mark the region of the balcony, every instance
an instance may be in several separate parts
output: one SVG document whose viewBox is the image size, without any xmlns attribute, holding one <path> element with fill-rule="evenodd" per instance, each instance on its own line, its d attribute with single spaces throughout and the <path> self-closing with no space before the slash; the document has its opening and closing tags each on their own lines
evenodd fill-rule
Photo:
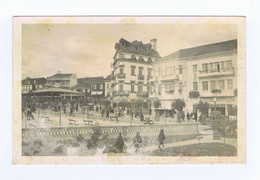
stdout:
<svg viewBox="0 0 260 180">
<path fill-rule="evenodd" d="M 153 79 L 153 77 L 151 76 L 147 76 L 147 81 L 150 81 L 148 80 Z"/>
<path fill-rule="evenodd" d="M 144 80 L 144 75 L 138 75 L 138 80 Z"/>
<path fill-rule="evenodd" d="M 217 70 L 214 69 L 214 70 L 203 71 L 199 71 L 198 77 L 201 78 L 215 77 L 222 76 L 231 76 L 235 74 L 235 68 L 233 67 L 229 68 L 228 68 Z"/>
<path fill-rule="evenodd" d="M 113 96 L 129 96 L 129 90 L 114 90 L 113 92 Z"/>
<path fill-rule="evenodd" d="M 200 97 L 200 93 L 197 91 L 190 91 L 189 94 L 189 98 L 199 98 Z"/>
<path fill-rule="evenodd" d="M 118 79 L 121 79 L 126 78 L 126 73 L 121 73 L 117 74 Z"/>
<path fill-rule="evenodd" d="M 166 75 L 160 76 L 160 80 L 163 81 L 177 80 L 179 79 L 179 74 L 173 74 L 169 75 Z"/>
<path fill-rule="evenodd" d="M 147 98 L 149 96 L 149 92 L 137 92 L 137 97 Z"/>
</svg>

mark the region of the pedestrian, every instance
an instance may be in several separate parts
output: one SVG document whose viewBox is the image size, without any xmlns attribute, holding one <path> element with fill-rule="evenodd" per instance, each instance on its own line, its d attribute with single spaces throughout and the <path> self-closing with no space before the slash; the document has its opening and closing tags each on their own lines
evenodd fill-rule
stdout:
<svg viewBox="0 0 260 180">
<path fill-rule="evenodd" d="M 162 128 L 161 130 L 158 137 L 159 145 L 159 149 L 161 145 L 164 147 L 164 143 L 163 142 L 165 138 L 164 131 Z"/>
<path fill-rule="evenodd" d="M 186 120 L 185 119 L 185 113 L 183 111 L 181 115 L 182 121 Z"/>
<path fill-rule="evenodd" d="M 140 121 L 144 121 L 144 116 L 142 111 L 140 111 Z"/>
<path fill-rule="evenodd" d="M 118 152 L 122 152 L 123 151 L 124 141 L 120 132 L 119 135 L 117 139 L 114 147 L 118 150 L 120 151 Z"/>
<path fill-rule="evenodd" d="M 142 143 L 142 139 L 139 132 L 137 132 L 136 136 L 134 138 L 134 145 L 136 149 L 136 153 L 140 147 L 141 143 Z"/>
<path fill-rule="evenodd" d="M 195 122 L 197 122 L 197 112 L 195 112 L 194 115 Z"/>
<path fill-rule="evenodd" d="M 190 119 L 190 115 L 187 111 L 187 115 L 186 115 L 188 122 Z"/>
</svg>

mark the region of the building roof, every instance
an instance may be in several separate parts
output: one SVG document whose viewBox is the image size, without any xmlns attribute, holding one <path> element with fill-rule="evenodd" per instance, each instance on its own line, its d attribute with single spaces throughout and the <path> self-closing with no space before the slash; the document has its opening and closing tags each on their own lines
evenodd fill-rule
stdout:
<svg viewBox="0 0 260 180">
<path fill-rule="evenodd" d="M 136 54 L 143 55 L 147 56 L 160 57 L 159 53 L 153 49 L 150 48 L 152 47 L 151 43 L 145 44 L 142 43 L 142 41 L 138 41 L 136 40 L 132 42 L 132 43 L 122 38 L 121 38 L 118 43 L 115 44 L 115 50 L 116 48 L 118 53 L 123 52 Z M 124 42 L 124 47 L 123 45 Z"/>
<path fill-rule="evenodd" d="M 30 84 L 34 84 L 34 81 L 36 81 L 36 84 L 45 84 L 47 82 L 46 78 L 32 78 L 28 77 L 23 80 L 22 81 L 22 85 L 27 85 L 28 83 L 29 80 L 30 82 Z"/>
<path fill-rule="evenodd" d="M 74 86 L 70 88 L 73 89 L 86 89 L 90 88 L 90 84 L 88 83 L 86 83 L 78 81 L 78 83 Z"/>
<path fill-rule="evenodd" d="M 44 89 L 38 89 L 34 91 L 31 91 L 35 94 L 44 93 L 66 93 L 73 94 L 84 95 L 84 94 L 79 92 L 68 89 L 56 88 L 46 88 Z"/>
<path fill-rule="evenodd" d="M 70 73 L 66 74 L 64 74 L 58 73 L 54 75 L 46 78 L 49 80 L 56 79 L 67 80 L 65 79 L 70 79 L 71 76 L 75 74 L 70 74 L 72 73 L 68 74 Z"/>
<path fill-rule="evenodd" d="M 181 58 L 185 58 L 195 56 L 204 55 L 208 54 L 221 52 L 235 50 L 237 49 L 237 39 L 232 40 L 228 41 L 227 41 L 204 45 L 191 48 L 183 49 L 180 50 L 162 58 L 161 60 L 176 59 Z"/>
<path fill-rule="evenodd" d="M 92 77 L 78 78 L 78 85 L 79 83 L 79 82 L 84 83 L 96 83 L 94 82 L 99 83 L 110 81 L 109 76 L 105 78 L 102 76 L 98 76 L 100 77 Z"/>
</svg>

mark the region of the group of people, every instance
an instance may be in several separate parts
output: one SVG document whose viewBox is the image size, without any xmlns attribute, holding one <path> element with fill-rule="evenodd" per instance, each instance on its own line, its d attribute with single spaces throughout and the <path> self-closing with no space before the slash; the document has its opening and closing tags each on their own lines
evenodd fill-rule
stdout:
<svg viewBox="0 0 260 180">
<path fill-rule="evenodd" d="M 118 152 L 123 152 L 124 145 L 124 141 L 121 133 L 120 132 L 118 136 L 115 144 L 114 147 L 115 148 L 118 150 L 120 151 Z M 133 144 L 135 148 L 136 153 L 137 152 L 141 146 L 143 142 L 143 141 L 141 137 L 139 132 L 137 132 L 137 133 L 133 140 Z M 166 138 L 164 132 L 164 131 L 165 130 L 161 129 L 159 134 L 158 136 L 158 140 L 159 144 L 158 148 L 164 147 L 164 141 Z"/>
<path fill-rule="evenodd" d="M 189 120 L 194 119 L 197 123 L 197 113 L 196 112 L 194 113 L 188 113 L 188 111 L 185 117 L 185 113 L 183 113 L 185 112 L 181 113 L 181 117 L 182 121 L 186 121 L 185 120 L 186 117 L 187 121 L 191 121 Z"/>
</svg>

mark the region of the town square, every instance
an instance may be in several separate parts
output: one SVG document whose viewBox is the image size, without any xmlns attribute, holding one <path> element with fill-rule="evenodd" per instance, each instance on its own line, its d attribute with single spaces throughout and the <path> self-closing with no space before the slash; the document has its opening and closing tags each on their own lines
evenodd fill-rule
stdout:
<svg viewBox="0 0 260 180">
<path fill-rule="evenodd" d="M 237 53 L 238 45 L 236 27 L 231 25 L 224 25 L 217 28 L 213 25 L 197 25 L 185 24 L 181 27 L 174 25 L 155 25 L 151 24 L 115 25 L 100 24 L 66 25 L 24 24 L 23 29 L 23 51 L 21 91 L 22 156 L 98 156 L 103 155 L 114 156 L 118 155 L 131 156 L 141 155 L 146 156 L 237 156 Z M 184 37 L 184 33 L 194 33 L 198 38 L 191 36 Z M 176 39 L 176 43 L 171 42 L 167 39 Z M 211 41 L 207 39 L 214 36 Z M 193 27 L 195 32 L 190 32 Z"/>
</svg>

